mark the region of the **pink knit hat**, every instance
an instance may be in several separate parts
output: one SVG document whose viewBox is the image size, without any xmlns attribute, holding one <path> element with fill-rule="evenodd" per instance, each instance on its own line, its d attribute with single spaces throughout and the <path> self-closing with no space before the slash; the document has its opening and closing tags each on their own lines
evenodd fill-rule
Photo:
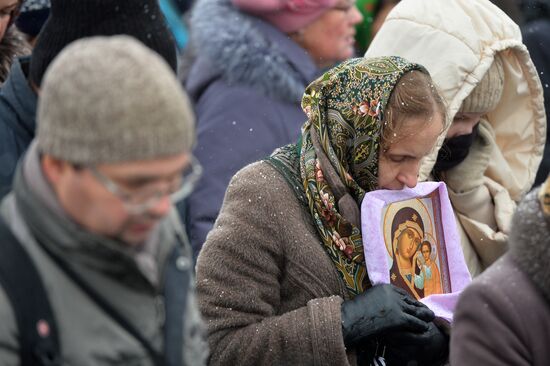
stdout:
<svg viewBox="0 0 550 366">
<path fill-rule="evenodd" d="M 244 11 L 259 17 L 269 22 L 285 33 L 290 33 L 299 30 L 316 19 L 328 9 L 337 4 L 338 0 L 232 0 L 233 5 Z"/>
</svg>

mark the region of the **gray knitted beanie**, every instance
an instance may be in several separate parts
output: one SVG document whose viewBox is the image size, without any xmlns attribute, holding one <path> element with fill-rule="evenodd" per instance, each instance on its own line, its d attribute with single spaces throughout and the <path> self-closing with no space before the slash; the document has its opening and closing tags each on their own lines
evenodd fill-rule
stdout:
<svg viewBox="0 0 550 366">
<path fill-rule="evenodd" d="M 500 100 L 503 91 L 504 83 L 504 72 L 501 57 L 497 54 L 496 54 L 493 62 L 481 80 L 467 97 L 465 98 L 459 111 L 467 113 L 483 113 L 492 111 L 496 106 Z"/>
<path fill-rule="evenodd" d="M 37 117 L 37 138 L 40 151 L 60 159 L 77 164 L 89 165 L 153 159 L 190 151 L 195 139 L 193 113 L 187 97 L 168 64 L 158 55 L 130 36 L 119 36 L 84 38 L 74 42 L 59 54 L 46 73 L 40 96 Z"/>
</svg>

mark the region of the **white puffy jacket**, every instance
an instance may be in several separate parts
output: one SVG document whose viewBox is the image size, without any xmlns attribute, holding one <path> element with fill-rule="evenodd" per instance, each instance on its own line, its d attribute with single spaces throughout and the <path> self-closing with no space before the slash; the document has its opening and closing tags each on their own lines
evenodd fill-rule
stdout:
<svg viewBox="0 0 550 366">
<path fill-rule="evenodd" d="M 523 43 L 519 27 L 503 12 L 488 0 L 402 0 L 390 13 L 368 49 L 365 56 L 397 55 L 425 66 L 429 71 L 447 103 L 448 117 L 451 121 L 460 106 L 489 68 L 497 51 L 502 56 L 505 75 L 505 82 L 502 97 L 495 110 L 487 114 L 486 118 L 491 126 L 496 137 L 496 144 L 490 164 L 485 173 L 485 186 L 464 202 L 451 195 L 454 207 L 461 206 L 457 215 L 463 237 L 462 244 L 466 261 L 473 276 L 478 274 L 506 251 L 510 221 L 517 203 L 532 185 L 543 153 L 546 133 L 546 122 L 541 84 L 537 72 Z M 444 137 L 442 135 L 436 149 L 422 164 L 420 179 L 428 179 Z M 494 216 L 487 221 L 496 222 L 496 229 L 475 218 L 481 212 Z"/>
</svg>

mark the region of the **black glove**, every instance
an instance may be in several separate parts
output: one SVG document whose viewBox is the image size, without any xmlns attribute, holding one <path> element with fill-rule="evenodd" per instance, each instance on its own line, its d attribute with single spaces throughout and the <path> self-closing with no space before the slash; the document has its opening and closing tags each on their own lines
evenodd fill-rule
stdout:
<svg viewBox="0 0 550 366">
<path fill-rule="evenodd" d="M 430 321 L 428 330 L 420 334 L 416 333 L 396 331 L 385 336 L 380 340 L 385 346 L 385 352 L 384 356 L 387 364 L 393 366 L 406 365 L 429 366 L 439 366 L 444 364 L 447 360 L 449 348 L 449 337 L 443 332 L 432 322 Z"/>
<path fill-rule="evenodd" d="M 342 303 L 341 308 L 342 327 L 345 346 L 351 347 L 361 343 L 372 341 L 376 337 L 395 331 L 406 331 L 414 333 L 423 333 L 429 330 L 429 323 L 435 318 L 434 313 L 423 304 L 411 298 L 404 290 L 388 284 L 374 286 L 353 299 Z"/>
</svg>

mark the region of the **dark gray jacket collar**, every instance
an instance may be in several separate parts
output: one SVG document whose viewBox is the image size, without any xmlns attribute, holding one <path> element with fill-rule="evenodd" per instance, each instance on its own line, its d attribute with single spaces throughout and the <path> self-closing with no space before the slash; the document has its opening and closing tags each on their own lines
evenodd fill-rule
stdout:
<svg viewBox="0 0 550 366">
<path fill-rule="evenodd" d="M 544 216 L 537 196 L 538 188 L 528 194 L 520 204 L 514 216 L 509 239 L 510 247 L 510 254 L 512 258 L 522 271 L 526 273 L 533 283 L 542 293 L 550 303 L 550 220 Z"/>
<path fill-rule="evenodd" d="M 241 12 L 233 6 L 229 0 L 204 0 L 197 3 L 191 18 L 192 42 L 197 58 L 191 71 L 187 83 L 187 88 L 195 99 L 197 91 L 204 89 L 204 85 L 219 76 L 229 84 L 250 86 L 267 95 L 284 101 L 299 102 L 306 86 L 319 74 L 319 70 L 305 50 L 298 45 L 285 34 L 266 22 Z"/>
</svg>

